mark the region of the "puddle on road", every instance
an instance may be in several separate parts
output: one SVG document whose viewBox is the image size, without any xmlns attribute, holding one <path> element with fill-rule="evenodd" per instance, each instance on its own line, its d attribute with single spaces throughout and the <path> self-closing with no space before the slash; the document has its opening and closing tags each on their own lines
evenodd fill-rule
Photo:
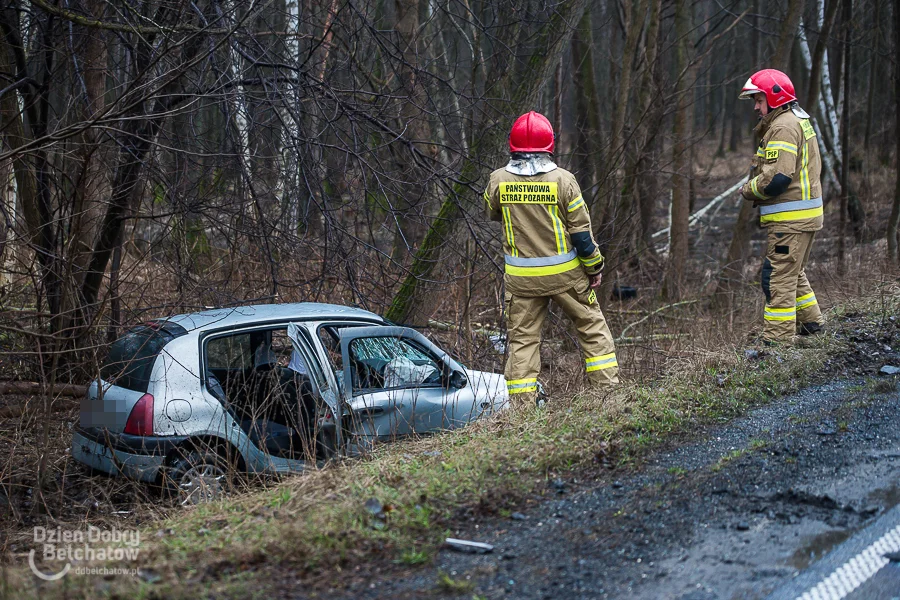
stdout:
<svg viewBox="0 0 900 600">
<path fill-rule="evenodd" d="M 795 551 L 787 563 L 798 570 L 805 569 L 811 564 L 822 557 L 855 533 L 857 529 L 852 528 L 828 531 L 813 537 L 807 544 Z M 886 511 L 900 504 L 900 485 L 896 484 L 889 487 L 874 490 L 866 497 L 869 504 L 876 504 Z"/>
<path fill-rule="evenodd" d="M 841 529 L 826 532 L 813 537 L 807 544 L 795 551 L 791 558 L 787 561 L 789 565 L 799 570 L 807 568 L 811 563 L 816 561 L 829 552 L 836 546 L 848 539 L 855 531 L 851 529 Z"/>
<path fill-rule="evenodd" d="M 900 485 L 895 484 L 891 487 L 875 490 L 869 494 L 868 499 L 869 503 L 876 503 L 883 507 L 885 510 L 889 510 L 900 503 Z"/>
</svg>

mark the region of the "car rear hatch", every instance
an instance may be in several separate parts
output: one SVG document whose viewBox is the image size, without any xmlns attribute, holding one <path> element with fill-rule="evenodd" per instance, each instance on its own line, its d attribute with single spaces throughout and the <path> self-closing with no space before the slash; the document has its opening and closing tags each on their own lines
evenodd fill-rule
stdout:
<svg viewBox="0 0 900 600">
<path fill-rule="evenodd" d="M 80 426 L 86 429 L 104 429 L 116 433 L 125 432 L 129 417 L 140 400 L 152 390 L 151 377 L 156 359 L 170 341 L 188 333 L 181 325 L 164 321 L 146 323 L 132 328 L 110 346 L 109 353 L 100 370 L 100 380 L 92 383 L 81 405 Z M 146 400 L 142 406 L 148 404 Z"/>
</svg>

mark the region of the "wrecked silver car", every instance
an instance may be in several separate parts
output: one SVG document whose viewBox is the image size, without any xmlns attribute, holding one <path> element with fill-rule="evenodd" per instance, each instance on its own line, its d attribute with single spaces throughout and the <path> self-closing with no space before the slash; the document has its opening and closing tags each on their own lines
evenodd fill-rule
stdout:
<svg viewBox="0 0 900 600">
<path fill-rule="evenodd" d="M 302 303 L 248 306 L 180 315 L 136 326 L 116 341 L 81 405 L 80 423 L 73 436 L 72 456 L 95 470 L 160 484 L 188 503 L 212 498 L 222 493 L 233 470 L 255 473 L 283 473 L 303 470 L 307 465 L 340 455 L 359 454 L 380 441 L 460 427 L 507 407 L 508 397 L 503 375 L 466 369 L 417 331 L 388 324 L 381 317 L 363 310 L 326 304 Z"/>
</svg>

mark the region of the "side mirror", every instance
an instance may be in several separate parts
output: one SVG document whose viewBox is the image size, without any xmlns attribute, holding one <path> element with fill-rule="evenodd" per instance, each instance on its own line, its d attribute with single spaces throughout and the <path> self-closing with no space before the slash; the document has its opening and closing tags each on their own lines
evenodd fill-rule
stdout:
<svg viewBox="0 0 900 600">
<path fill-rule="evenodd" d="M 466 375 L 460 371 L 453 371 L 449 378 L 449 387 L 456 389 L 460 389 L 465 388 L 468 382 Z"/>
</svg>

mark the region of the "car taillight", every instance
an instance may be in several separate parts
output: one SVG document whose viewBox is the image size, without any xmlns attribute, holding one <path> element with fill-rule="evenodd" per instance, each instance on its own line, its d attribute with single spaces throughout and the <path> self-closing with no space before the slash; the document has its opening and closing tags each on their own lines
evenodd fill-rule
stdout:
<svg viewBox="0 0 900 600">
<path fill-rule="evenodd" d="M 124 432 L 131 435 L 145 436 L 149 436 L 153 435 L 153 425 L 154 397 L 150 394 L 144 394 L 134 406 L 127 420 L 125 427 Z"/>
</svg>

